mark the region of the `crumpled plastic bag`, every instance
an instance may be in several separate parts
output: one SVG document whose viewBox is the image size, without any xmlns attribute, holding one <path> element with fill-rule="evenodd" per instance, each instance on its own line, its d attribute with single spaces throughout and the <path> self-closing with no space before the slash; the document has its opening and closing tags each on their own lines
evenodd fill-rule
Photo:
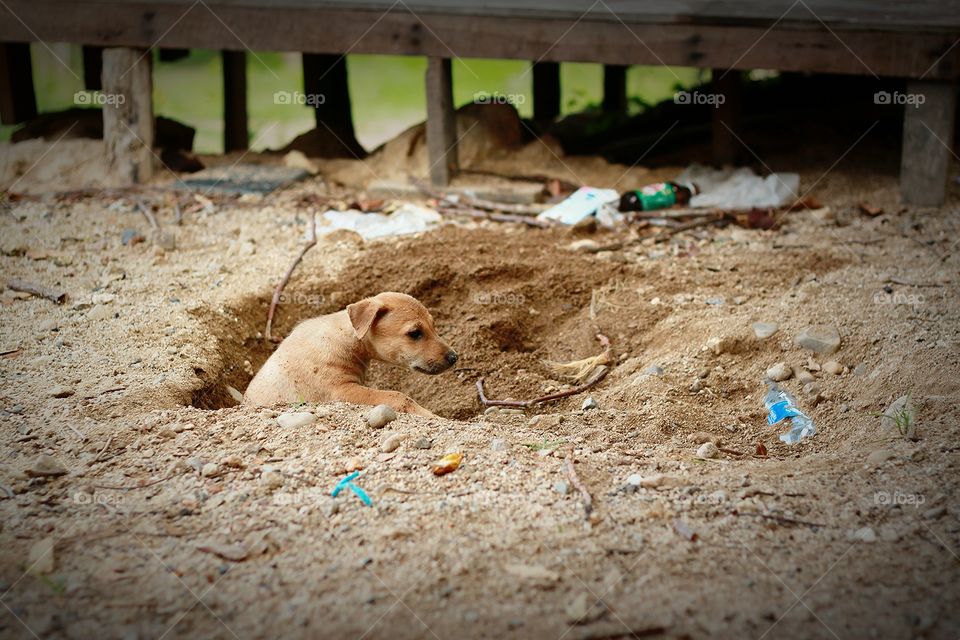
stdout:
<svg viewBox="0 0 960 640">
<path fill-rule="evenodd" d="M 581 187 L 563 201 L 541 212 L 537 217 L 541 219 L 553 220 L 568 225 L 574 225 L 591 216 L 595 216 L 600 224 L 605 227 L 612 227 L 624 217 L 617 210 L 616 204 L 619 199 L 619 194 L 614 189 L 600 189 L 589 187 Z"/>
<path fill-rule="evenodd" d="M 439 224 L 444 219 L 436 210 L 407 203 L 390 214 L 364 213 L 354 210 L 343 211 L 329 210 L 320 215 L 317 234 L 325 234 L 337 229 L 346 229 L 354 231 L 367 240 L 390 236 L 423 232 Z"/>
<path fill-rule="evenodd" d="M 694 183 L 700 192 L 691 198 L 690 204 L 692 208 L 741 209 L 776 207 L 791 204 L 800 197 L 798 193 L 800 179 L 798 173 L 774 173 L 764 177 L 759 176 L 747 167 L 716 169 L 695 164 L 687 168 L 675 181 L 681 184 Z"/>
</svg>

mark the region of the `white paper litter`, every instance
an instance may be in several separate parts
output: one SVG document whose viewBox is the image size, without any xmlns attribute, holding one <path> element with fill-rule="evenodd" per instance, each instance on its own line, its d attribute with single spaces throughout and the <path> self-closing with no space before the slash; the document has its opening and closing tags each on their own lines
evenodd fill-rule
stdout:
<svg viewBox="0 0 960 640">
<path fill-rule="evenodd" d="M 366 240 L 390 236 L 424 232 L 442 222 L 442 216 L 432 209 L 407 203 L 390 214 L 366 213 L 354 210 L 343 211 L 329 210 L 320 216 L 317 232 L 322 235 L 338 229 L 348 229 L 356 232 Z"/>
<path fill-rule="evenodd" d="M 621 217 L 615 206 L 619 199 L 617 191 L 610 189 L 600 189 L 589 187 L 582 187 L 562 201 L 538 214 L 538 219 L 547 219 L 557 221 L 569 225 L 574 225 L 592 215 L 596 215 L 598 221 L 605 226 L 612 226 L 615 221 Z"/>
<path fill-rule="evenodd" d="M 774 173 L 764 177 L 757 176 L 751 169 L 744 167 L 735 169 L 727 168 L 719 170 L 695 164 L 687 168 L 675 181 L 681 184 L 695 184 L 700 192 L 691 198 L 690 207 L 697 208 L 740 209 L 775 207 L 791 204 L 800 197 L 798 193 L 800 179 L 797 173 Z"/>
</svg>

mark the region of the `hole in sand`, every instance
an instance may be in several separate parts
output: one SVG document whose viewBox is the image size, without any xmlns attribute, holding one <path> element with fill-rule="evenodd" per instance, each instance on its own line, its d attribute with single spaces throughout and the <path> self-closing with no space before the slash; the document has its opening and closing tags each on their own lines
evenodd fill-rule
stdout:
<svg viewBox="0 0 960 640">
<path fill-rule="evenodd" d="M 484 376 L 490 397 L 527 399 L 561 387 L 542 362 L 546 360 L 564 361 L 586 357 L 601 351 L 594 336 L 597 328 L 611 338 L 615 354 L 626 354 L 627 362 L 617 367 L 597 390 L 597 395 L 614 398 L 619 409 L 640 409 L 647 396 L 629 383 L 642 369 L 664 357 L 705 359 L 697 368 L 711 364 L 700 348 L 715 331 L 722 335 L 731 331 L 730 321 L 713 317 L 704 301 L 676 303 L 675 296 L 726 296 L 730 301 L 741 291 L 762 289 L 776 282 L 776 274 L 752 266 L 768 259 L 762 255 L 737 258 L 746 264 L 722 270 L 691 268 L 690 259 L 644 259 L 647 249 L 638 248 L 628 260 L 621 252 L 604 256 L 569 251 L 565 247 L 575 238 L 567 231 L 506 233 L 498 230 L 468 229 L 450 226 L 418 238 L 366 245 L 334 278 L 317 277 L 304 262 L 288 285 L 275 319 L 276 334 L 285 336 L 302 319 L 337 311 L 353 301 L 387 290 L 403 291 L 420 299 L 432 311 L 440 333 L 462 356 L 455 370 L 433 377 L 374 362 L 367 381 L 372 387 L 402 391 L 433 411 L 447 418 L 466 419 L 482 411 L 474 386 L 477 377 Z M 275 347 L 260 339 L 272 290 L 242 298 L 220 314 L 210 310 L 201 318 L 219 345 L 219 359 L 196 371 L 203 385 L 192 393 L 192 405 L 212 409 L 235 405 L 226 385 L 242 391 Z M 742 397 L 759 378 L 751 374 L 715 383 L 727 394 Z M 836 267 L 838 260 L 819 258 L 793 266 L 801 270 L 826 271 Z M 583 397 L 575 397 L 544 407 L 544 412 L 578 408 Z M 738 344 L 739 358 L 763 364 L 762 359 L 748 357 L 746 352 L 766 347 L 746 341 Z M 676 392 L 674 384 L 661 390 L 665 396 Z M 681 374 L 693 379 L 695 370 Z M 657 297 L 665 304 L 650 304 Z M 597 315 L 591 320 L 591 303 Z"/>
</svg>

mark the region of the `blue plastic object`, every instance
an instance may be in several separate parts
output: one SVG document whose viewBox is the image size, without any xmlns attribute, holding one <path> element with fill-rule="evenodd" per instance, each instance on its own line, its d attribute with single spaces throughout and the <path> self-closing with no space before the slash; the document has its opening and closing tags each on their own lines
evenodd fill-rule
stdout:
<svg viewBox="0 0 960 640">
<path fill-rule="evenodd" d="M 814 435 L 816 431 L 815 425 L 811 419 L 797 408 L 796 403 L 792 395 L 781 389 L 775 384 L 768 381 L 769 389 L 765 397 L 764 402 L 769 412 L 767 418 L 768 425 L 774 425 L 786 419 L 790 419 L 791 427 L 788 431 L 779 436 L 780 440 L 787 444 L 794 444 L 804 437 Z"/>
<path fill-rule="evenodd" d="M 359 476 L 360 471 L 355 471 L 340 480 L 334 488 L 331 494 L 332 497 L 336 498 L 343 488 L 348 488 L 367 506 L 373 506 L 372 501 L 367 493 L 352 481 Z"/>
</svg>

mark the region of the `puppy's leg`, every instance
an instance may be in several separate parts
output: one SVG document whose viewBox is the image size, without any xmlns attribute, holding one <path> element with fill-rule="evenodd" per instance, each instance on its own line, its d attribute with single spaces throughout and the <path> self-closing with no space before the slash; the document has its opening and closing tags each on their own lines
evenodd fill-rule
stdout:
<svg viewBox="0 0 960 640">
<path fill-rule="evenodd" d="M 335 391 L 336 399 L 359 404 L 374 405 L 385 404 L 400 412 L 409 413 L 426 417 L 437 417 L 436 415 L 424 408 L 404 394 L 399 392 L 374 389 L 357 384 L 339 386 Z"/>
</svg>

